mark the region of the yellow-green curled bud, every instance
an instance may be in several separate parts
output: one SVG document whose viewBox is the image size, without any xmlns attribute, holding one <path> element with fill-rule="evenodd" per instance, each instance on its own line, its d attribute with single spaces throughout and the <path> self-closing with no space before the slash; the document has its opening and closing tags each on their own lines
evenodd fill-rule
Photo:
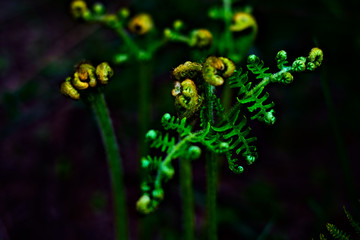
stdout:
<svg viewBox="0 0 360 240">
<path fill-rule="evenodd" d="M 227 58 L 211 56 L 206 59 L 206 60 L 203 65 L 203 70 L 202 74 L 205 81 L 214 86 L 219 86 L 223 84 L 224 82 L 224 78 L 228 78 L 229 77 L 233 74 L 235 70 L 235 66 L 233 62 Z"/>
<path fill-rule="evenodd" d="M 312 48 L 310 52 L 308 57 L 308 61 L 314 64 L 316 68 L 320 66 L 323 60 L 323 53 L 321 49 L 314 47 L 316 48 Z"/>
<path fill-rule="evenodd" d="M 252 27 L 256 29 L 257 28 L 257 24 L 255 18 L 251 15 L 248 13 L 242 12 L 238 12 L 236 13 L 235 13 L 232 19 L 232 24 L 230 27 L 230 31 L 237 32 L 239 32 L 249 28 Z"/>
<path fill-rule="evenodd" d="M 97 83 L 95 75 L 95 69 L 91 64 L 84 62 L 81 63 L 76 66 L 76 67 L 73 79 L 73 82 L 72 82 L 75 88 L 80 89 L 85 89 L 89 86 L 91 87 L 95 87 Z"/>
<path fill-rule="evenodd" d="M 143 35 L 149 32 L 153 29 L 153 21 L 150 15 L 145 13 L 140 13 L 135 16 L 129 21 L 128 26 L 129 30 L 133 33 L 137 34 L 138 35 Z"/>
<path fill-rule="evenodd" d="M 101 84 L 107 84 L 109 79 L 110 78 L 112 77 L 114 73 L 112 69 L 108 63 L 106 62 L 102 62 L 104 63 L 100 63 L 96 68 L 96 75 Z"/>
<path fill-rule="evenodd" d="M 142 213 L 147 214 L 151 213 L 152 209 L 150 206 L 151 202 L 151 201 L 150 197 L 146 194 L 143 194 L 137 202 L 136 205 L 137 212 L 138 211 Z"/>
<path fill-rule="evenodd" d="M 202 65 L 198 63 L 189 61 L 188 61 L 183 64 L 181 64 L 173 70 L 173 76 L 178 80 L 190 79 L 194 79 L 198 74 L 201 74 L 202 69 Z"/>
<path fill-rule="evenodd" d="M 76 18 L 83 18 L 84 16 L 85 15 L 89 13 L 86 2 L 82 0 L 74 0 L 76 1 L 72 1 L 71 6 L 71 11 L 72 15 Z"/>
<path fill-rule="evenodd" d="M 193 47 L 200 47 L 198 48 L 209 47 L 212 43 L 212 35 L 210 31 L 206 29 L 198 29 L 191 32 L 190 41 L 189 45 Z"/>
<path fill-rule="evenodd" d="M 60 93 L 75 100 L 76 100 L 80 99 L 80 95 L 78 91 L 73 87 L 70 81 L 71 81 L 71 77 L 67 77 L 65 81 L 61 83 L 60 88 Z"/>
</svg>

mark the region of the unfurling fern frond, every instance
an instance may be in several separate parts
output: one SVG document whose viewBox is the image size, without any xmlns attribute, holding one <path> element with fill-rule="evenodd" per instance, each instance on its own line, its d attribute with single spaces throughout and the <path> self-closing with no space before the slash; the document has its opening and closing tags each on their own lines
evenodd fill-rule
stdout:
<svg viewBox="0 0 360 240">
<path fill-rule="evenodd" d="M 171 129 L 175 130 L 179 133 L 181 137 L 189 135 L 191 132 L 192 128 L 190 125 L 186 125 L 186 117 L 182 118 L 180 121 L 180 119 L 170 115 L 171 114 L 168 113 L 164 114 L 161 120 L 163 126 L 165 130 Z"/>
<path fill-rule="evenodd" d="M 348 234 L 343 231 L 339 229 L 333 224 L 327 223 L 326 228 L 327 226 L 327 229 L 332 236 L 333 237 L 336 239 L 343 240 L 349 240 L 350 238 Z"/>
<path fill-rule="evenodd" d="M 239 97 L 249 92 L 252 83 L 250 82 L 248 82 L 248 73 L 247 71 L 243 73 L 241 68 L 237 69 L 234 74 L 229 80 L 229 84 L 231 88 L 239 88 L 238 97 L 239 95 Z"/>
<path fill-rule="evenodd" d="M 230 112 L 226 116 L 224 124 L 217 127 L 212 127 L 213 130 L 219 133 L 224 142 L 226 142 L 229 146 L 229 151 L 234 151 L 237 155 L 241 154 L 246 160 L 248 164 L 252 164 L 257 157 L 256 147 L 251 145 L 256 139 L 255 137 L 248 138 L 248 135 L 251 130 L 250 126 L 246 128 L 246 117 L 240 114 L 240 108 L 237 108 Z M 234 169 L 234 165 L 231 165 L 237 161 L 231 159 L 231 155 L 227 155 L 228 160 L 230 164 L 229 167 Z M 242 116 L 239 118 L 240 115 Z"/>
<path fill-rule="evenodd" d="M 249 63 L 247 65 L 248 69 L 254 74 L 259 76 L 255 77 L 258 79 L 261 79 L 272 76 L 271 75 L 271 73 L 267 73 L 265 72 L 269 69 L 268 67 L 264 67 L 264 63 L 260 58 L 255 55 L 250 55 L 248 58 L 247 62 Z"/>
<path fill-rule="evenodd" d="M 360 237 L 360 227 L 359 223 L 354 220 L 352 216 L 347 210 L 344 205 L 343 208 L 347 218 L 348 219 L 350 224 L 354 229 L 357 235 Z"/>
<path fill-rule="evenodd" d="M 272 102 L 268 104 L 264 104 L 264 102 L 268 99 L 269 95 L 267 91 L 264 95 L 260 96 L 264 88 L 262 88 L 264 87 L 260 88 L 253 94 L 249 97 L 244 99 L 239 99 L 238 97 L 238 100 L 240 104 L 244 104 L 248 103 L 252 105 L 247 107 L 250 112 L 255 112 L 255 113 L 251 118 L 251 120 L 257 119 L 266 123 L 270 125 L 274 124 L 276 119 L 275 118 L 273 114 L 274 112 L 273 108 L 275 104 Z"/>
<path fill-rule="evenodd" d="M 164 152 L 169 153 L 174 146 L 175 145 L 175 141 L 174 137 L 169 137 L 168 133 L 165 134 L 165 137 L 161 132 L 153 130 L 151 130 L 146 134 L 146 138 L 150 141 L 151 141 L 150 147 L 155 148 L 160 148 L 162 152 Z"/>
<path fill-rule="evenodd" d="M 143 157 L 141 160 L 141 167 L 146 170 L 150 171 L 154 170 L 158 168 L 160 163 L 161 163 L 162 159 L 161 157 L 156 157 L 152 158 L 151 156 L 146 156 L 148 157 Z"/>
</svg>

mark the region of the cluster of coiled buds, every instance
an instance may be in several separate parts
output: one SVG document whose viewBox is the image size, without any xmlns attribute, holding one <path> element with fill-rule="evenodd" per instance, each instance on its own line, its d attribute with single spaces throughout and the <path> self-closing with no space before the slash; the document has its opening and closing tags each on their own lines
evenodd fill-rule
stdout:
<svg viewBox="0 0 360 240">
<path fill-rule="evenodd" d="M 233 75 L 235 69 L 235 65 L 229 58 L 210 56 L 202 64 L 194 62 L 188 61 L 180 65 L 173 70 L 173 75 L 176 80 L 172 94 L 175 98 L 175 105 L 181 118 L 185 117 L 189 118 L 200 109 L 204 98 L 203 95 L 203 84 L 205 82 L 213 86 L 219 86 L 223 84 L 225 79 Z"/>
<path fill-rule="evenodd" d="M 213 40 L 213 36 L 211 32 L 207 29 L 203 28 L 197 29 L 192 30 L 189 35 L 190 36 L 187 36 L 181 33 L 181 29 L 182 30 L 184 25 L 182 21 L 178 20 L 176 20 L 173 24 L 173 29 L 167 28 L 164 31 L 164 36 L 166 40 L 177 42 L 183 42 L 190 46 L 190 47 L 205 48 L 209 48 L 212 44 Z"/>
<path fill-rule="evenodd" d="M 65 81 L 60 84 L 60 90 L 61 94 L 76 100 L 80 99 L 80 92 L 90 88 L 90 89 L 94 89 L 97 85 L 106 85 L 113 74 L 113 70 L 112 69 L 107 62 L 103 62 L 95 67 L 89 63 L 85 62 L 81 62 L 75 67 L 75 71 L 71 77 L 67 77 Z"/>
<path fill-rule="evenodd" d="M 124 8 L 120 9 L 117 14 L 106 14 L 106 10 L 104 6 L 100 3 L 95 3 L 90 10 L 84 0 L 74 0 L 71 4 L 71 11 L 73 16 L 77 19 L 82 19 L 86 21 L 95 22 L 100 22 L 111 28 L 119 28 L 123 27 L 124 21 L 128 18 L 130 14 L 128 9 Z M 155 28 L 154 26 L 152 18 L 149 14 L 145 13 L 139 13 L 130 19 L 127 24 L 129 31 L 137 35 L 144 35 L 148 33 Z"/>
<path fill-rule="evenodd" d="M 278 68 L 281 70 L 285 69 L 287 71 L 281 71 L 280 75 L 278 74 L 274 75 L 273 77 L 273 81 L 283 82 L 281 83 L 287 84 L 291 83 L 293 80 L 293 75 L 289 72 L 302 72 L 307 70 L 309 71 L 313 71 L 320 66 L 323 60 L 323 51 L 319 48 L 315 47 L 310 50 L 308 57 L 304 57 L 302 56 L 295 59 L 290 67 L 288 67 L 284 64 L 287 64 L 287 53 L 283 50 L 282 50 L 278 52 L 276 57 L 277 63 Z"/>
</svg>

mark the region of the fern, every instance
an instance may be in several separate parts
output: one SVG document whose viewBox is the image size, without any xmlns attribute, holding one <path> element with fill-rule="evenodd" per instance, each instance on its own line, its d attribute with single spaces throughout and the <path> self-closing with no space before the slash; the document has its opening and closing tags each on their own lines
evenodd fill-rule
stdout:
<svg viewBox="0 0 360 240">
<path fill-rule="evenodd" d="M 148 138 L 151 143 L 150 147 L 155 148 L 160 148 L 162 152 L 164 152 L 169 153 L 174 146 L 175 144 L 175 139 L 172 137 L 169 138 L 169 136 L 167 132 L 164 137 L 163 134 L 161 132 L 153 130 L 150 130 L 147 134 L 147 140 Z"/>
<path fill-rule="evenodd" d="M 163 126 L 165 130 L 172 129 L 177 131 L 180 135 L 182 137 L 190 134 L 192 129 L 191 126 L 185 124 L 187 119 L 185 117 L 180 120 L 180 119 L 173 116 L 171 118 L 171 115 L 167 113 L 168 114 L 164 114 L 161 120 Z"/>
<path fill-rule="evenodd" d="M 246 72 L 242 74 L 242 70 L 240 67 L 239 69 L 235 71 L 233 76 L 229 78 L 229 84 L 231 88 L 239 88 L 238 96 L 242 96 L 243 95 L 249 91 L 251 87 L 252 82 L 248 82 L 248 72 Z"/>
<path fill-rule="evenodd" d="M 350 224 L 354 229 L 358 236 L 360 237 L 360 226 L 358 222 L 355 222 L 351 214 L 346 210 L 345 206 L 343 206 L 344 211 L 348 220 Z"/>
<path fill-rule="evenodd" d="M 351 239 L 349 234 L 341 230 L 333 224 L 328 223 L 327 222 L 326 227 L 328 231 L 334 239 L 338 239 L 345 240 Z M 349 211 L 348 212 L 344 205 L 343 208 L 343 209 L 346 216 L 350 224 L 353 228 L 356 234 L 360 237 L 360 227 L 359 223 L 355 221 Z M 322 238 L 323 234 L 320 234 L 320 240 L 326 238 Z"/>
<path fill-rule="evenodd" d="M 348 234 L 339 229 L 333 224 L 327 223 L 326 228 L 327 226 L 327 229 L 332 236 L 333 237 L 336 239 L 343 240 L 349 240 L 350 238 Z"/>
<path fill-rule="evenodd" d="M 144 158 L 141 164 L 152 173 L 156 172 L 154 177 L 145 178 L 143 185 L 143 195 L 138 202 L 138 210 L 147 213 L 154 211 L 164 195 L 162 188 L 162 183 L 172 178 L 174 174 L 174 170 L 171 164 L 172 160 L 178 158 L 185 160 L 198 158 L 201 153 L 201 149 L 198 145 L 202 146 L 212 153 L 224 155 L 228 161 L 229 169 L 235 173 L 242 173 L 244 169 L 240 162 L 240 155 L 247 164 L 252 164 L 258 156 L 256 146 L 253 145 L 257 138 L 250 136 L 251 129 L 248 125 L 246 114 L 242 109 L 247 108 L 251 115 L 250 120 L 257 119 L 271 125 L 275 122 L 273 102 L 266 103 L 270 94 L 264 91 L 266 85 L 273 82 L 290 83 L 293 78 L 291 73 L 305 70 L 304 66 L 314 67 L 318 67 L 322 59 L 320 55 L 321 49 L 315 49 L 310 52 L 311 57 L 307 58 L 301 57 L 295 60 L 292 66 L 287 66 L 286 52 L 282 51 L 278 52 L 277 61 L 280 72 L 272 73 L 266 72 L 270 69 L 264 66 L 264 62 L 254 55 L 248 58 L 248 68 L 257 78 L 262 80 L 254 86 L 249 79 L 247 71 L 243 72 L 240 67 L 237 71 L 233 62 L 227 58 L 211 56 L 206 59 L 203 64 L 187 62 L 174 69 L 173 75 L 177 79 L 172 94 L 175 98 L 175 106 L 181 106 L 186 109 L 191 109 L 185 114 L 179 109 L 181 118 L 177 118 L 167 113 L 161 119 L 163 127 L 166 131 L 173 130 L 180 134 L 177 143 L 174 137 L 170 137 L 169 132 L 163 133 L 151 129 L 147 134 L 147 139 L 151 142 L 150 147 L 159 148 L 165 155 L 164 157 Z M 226 112 L 219 99 L 215 94 L 215 87 L 220 85 L 227 81 L 231 88 L 239 89 L 236 104 Z M 193 116 L 200 116 L 200 130 L 196 131 L 186 122 L 190 117 L 193 121 Z M 192 66 L 196 66 L 196 75 L 188 68 Z M 333 227 L 333 234 L 342 234 Z"/>
<path fill-rule="evenodd" d="M 263 79 L 271 76 L 271 73 L 266 73 L 267 69 L 268 70 L 270 69 L 268 67 L 264 67 L 264 63 L 260 58 L 255 55 L 250 55 L 248 58 L 248 62 L 247 66 L 250 71 L 254 74 L 257 75 L 256 79 Z"/>
<path fill-rule="evenodd" d="M 235 109 L 229 113 L 226 118 L 226 122 L 222 125 L 218 127 L 212 127 L 213 130 L 219 133 L 225 142 L 229 144 L 229 150 L 234 150 L 239 156 L 240 152 L 246 159 L 252 159 L 247 163 L 251 164 L 255 159 L 257 155 L 255 147 L 250 144 L 256 140 L 256 137 L 246 138 L 251 130 L 250 126 L 246 128 L 246 120 L 245 116 L 241 115 L 240 113 L 240 109 Z M 239 118 L 240 115 L 242 116 Z"/>
</svg>

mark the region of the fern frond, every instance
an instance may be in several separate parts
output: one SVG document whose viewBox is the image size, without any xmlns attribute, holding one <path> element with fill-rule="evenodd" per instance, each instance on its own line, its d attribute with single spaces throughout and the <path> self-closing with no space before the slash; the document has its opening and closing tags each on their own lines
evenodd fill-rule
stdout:
<svg viewBox="0 0 360 240">
<path fill-rule="evenodd" d="M 159 149 L 163 152 L 169 153 L 171 151 L 175 144 L 175 140 L 174 137 L 169 137 L 168 133 L 166 133 L 163 137 L 163 135 L 160 131 L 150 130 L 146 135 L 147 140 L 150 141 L 151 141 L 150 147 L 155 148 L 161 148 Z"/>
<path fill-rule="evenodd" d="M 273 108 L 275 104 L 272 102 L 268 104 L 264 104 L 264 102 L 268 99 L 269 95 L 267 91 L 264 95 L 260 96 L 264 88 L 262 87 L 257 90 L 254 94 L 249 97 L 244 99 L 240 99 L 238 98 L 239 103 L 243 104 L 250 103 L 252 104 L 248 107 L 247 107 L 250 112 L 255 112 L 255 113 L 251 118 L 251 120 L 257 119 L 266 123 L 270 125 L 274 124 L 276 119 L 275 118 L 273 114 L 274 112 Z"/>
<path fill-rule="evenodd" d="M 225 111 L 225 108 L 222 106 L 220 98 L 219 99 L 216 95 L 212 95 L 211 97 L 211 101 L 213 102 L 214 113 L 216 117 L 219 117 L 223 115 Z"/>
<path fill-rule="evenodd" d="M 167 113 L 165 114 L 164 114 L 161 120 L 161 122 L 165 130 L 167 130 L 172 129 L 177 131 L 180 135 L 182 137 L 189 135 L 191 132 L 192 128 L 191 126 L 186 124 L 186 117 L 185 117 L 180 120 L 180 119 L 170 115 L 171 114 Z"/>
<path fill-rule="evenodd" d="M 327 238 L 322 234 L 321 233 L 319 237 L 320 239 L 321 240 L 327 240 Z"/>
<path fill-rule="evenodd" d="M 217 127 L 212 127 L 212 129 L 220 134 L 224 140 L 223 142 L 229 143 L 229 150 L 234 150 L 238 156 L 240 154 L 247 159 L 248 164 L 251 164 L 255 159 L 257 157 L 256 148 L 255 146 L 251 146 L 251 143 L 257 139 L 255 137 L 247 138 L 248 135 L 252 128 L 245 128 L 246 124 L 246 120 L 245 116 L 241 115 L 240 112 L 240 108 L 236 109 L 232 109 L 226 117 L 224 124 Z M 242 118 L 239 119 L 240 114 Z"/>
<path fill-rule="evenodd" d="M 349 240 L 350 238 L 350 236 L 346 233 L 343 231 L 339 229 L 333 224 L 327 223 L 326 225 L 327 229 L 332 236 L 333 237 L 336 239 L 343 240 Z"/>
<path fill-rule="evenodd" d="M 282 50 L 278 52 L 275 59 L 276 59 L 277 62 L 277 66 L 279 69 L 280 70 L 284 69 L 286 66 L 284 65 L 288 63 L 287 59 L 287 55 L 286 51 Z"/>
<path fill-rule="evenodd" d="M 152 158 L 152 157 L 148 155 L 147 157 L 143 157 L 141 160 L 141 167 L 144 169 L 151 171 L 157 169 L 162 161 L 162 157 L 156 157 L 156 156 Z"/>
<path fill-rule="evenodd" d="M 232 75 L 229 79 L 229 84 L 231 88 L 239 88 L 238 96 L 240 96 L 246 93 L 250 90 L 252 82 L 248 82 L 248 73 L 247 71 L 243 73 L 241 68 L 240 68 L 234 72 L 233 77 Z"/>
<path fill-rule="evenodd" d="M 268 67 L 264 67 L 264 63 L 260 58 L 255 55 L 250 55 L 248 58 L 248 63 L 247 65 L 248 69 L 254 74 L 259 76 L 255 77 L 258 79 L 262 79 L 268 77 L 269 77 L 273 74 L 269 73 L 267 73 L 265 72 L 269 69 Z"/>
<path fill-rule="evenodd" d="M 349 221 L 351 225 L 354 229 L 357 235 L 360 237 L 360 226 L 358 222 L 355 222 L 355 221 L 352 216 L 347 210 L 344 205 L 343 208 L 347 218 Z"/>
<path fill-rule="evenodd" d="M 233 172 L 237 174 L 243 173 L 244 169 L 241 165 L 237 164 L 238 160 L 237 159 L 233 159 L 232 156 L 231 152 L 228 152 L 228 154 L 226 154 L 226 157 L 228 161 L 229 169 Z"/>
</svg>

